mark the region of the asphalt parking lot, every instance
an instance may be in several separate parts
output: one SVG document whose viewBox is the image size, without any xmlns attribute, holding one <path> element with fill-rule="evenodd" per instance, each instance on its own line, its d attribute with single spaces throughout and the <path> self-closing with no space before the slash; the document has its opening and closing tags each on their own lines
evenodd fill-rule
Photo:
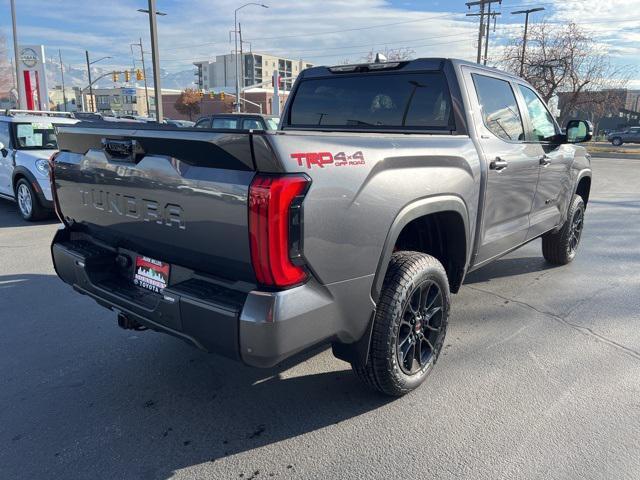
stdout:
<svg viewBox="0 0 640 480">
<path fill-rule="evenodd" d="M 272 370 L 256 370 L 196 350 L 170 337 L 156 333 L 123 331 L 116 326 L 115 315 L 74 292 L 54 275 L 48 247 L 56 222 L 24 223 L 9 202 L 0 201 L 0 479 L 233 479 L 294 478 L 315 479 L 442 478 L 639 479 L 640 470 L 640 160 L 593 159 L 594 179 L 581 250 L 574 264 L 556 269 L 543 262 L 539 240 L 470 275 L 460 294 L 455 296 L 445 351 L 427 385 L 401 399 L 390 400 L 363 389 L 344 363 L 323 348 L 311 353 L 303 364 L 288 363 Z"/>
</svg>

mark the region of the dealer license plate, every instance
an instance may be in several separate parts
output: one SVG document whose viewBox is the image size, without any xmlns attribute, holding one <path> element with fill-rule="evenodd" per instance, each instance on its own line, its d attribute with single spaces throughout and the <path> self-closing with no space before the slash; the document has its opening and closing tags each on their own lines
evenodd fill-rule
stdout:
<svg viewBox="0 0 640 480">
<path fill-rule="evenodd" d="M 160 294 L 168 284 L 170 269 L 170 264 L 144 256 L 137 256 L 136 259 L 134 277 L 133 281 L 135 285 L 152 291 Z"/>
</svg>

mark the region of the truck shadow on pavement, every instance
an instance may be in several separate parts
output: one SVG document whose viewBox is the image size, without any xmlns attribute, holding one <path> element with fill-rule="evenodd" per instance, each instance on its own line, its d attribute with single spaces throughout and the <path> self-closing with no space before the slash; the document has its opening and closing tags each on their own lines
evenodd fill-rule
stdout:
<svg viewBox="0 0 640 480">
<path fill-rule="evenodd" d="M 50 478 L 86 478 L 159 479 L 171 478 L 176 470 L 204 463 L 214 463 L 225 457 L 296 437 L 376 410 L 393 400 L 370 391 L 360 384 L 346 364 L 339 371 L 326 347 L 315 349 L 271 369 L 254 369 L 224 358 L 199 351 L 169 336 L 148 332 L 123 331 L 116 326 L 114 314 L 99 307 L 90 299 L 78 295 L 53 275 L 0 275 L 0 305 L 8 299 L 20 306 L 46 291 L 49 299 L 43 306 L 13 308 L 3 316 L 4 323 L 15 325 L 6 337 L 9 346 L 2 355 L 12 360 L 0 367 L 0 402 L 11 407 L 0 412 L 0 441 L 8 447 L 0 456 L 13 465 L 14 478 L 43 478 L 45 465 Z M 288 463 L 269 473 L 284 472 L 295 467 L 296 458 L 293 454 Z M 298 363 L 314 356 L 320 356 L 314 362 Z"/>
<path fill-rule="evenodd" d="M 542 272 L 559 267 L 549 264 L 541 255 L 536 257 L 506 257 L 495 261 L 488 265 L 468 274 L 465 279 L 464 285 L 485 282 L 490 282 L 491 280 L 506 277 L 515 277 L 526 274 L 538 272 Z"/>
</svg>

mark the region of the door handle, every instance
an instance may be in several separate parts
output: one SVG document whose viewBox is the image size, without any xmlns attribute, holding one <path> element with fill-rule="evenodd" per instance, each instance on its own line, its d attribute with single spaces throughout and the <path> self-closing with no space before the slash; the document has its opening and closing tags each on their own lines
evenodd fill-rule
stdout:
<svg viewBox="0 0 640 480">
<path fill-rule="evenodd" d="M 546 155 L 545 155 L 541 157 L 539 162 L 541 166 L 548 166 L 551 162 L 551 158 Z"/>
<path fill-rule="evenodd" d="M 505 170 L 508 166 L 508 162 L 504 160 L 503 161 L 500 157 L 496 157 L 496 159 L 490 163 L 489 167 L 493 170 L 500 171 Z"/>
</svg>

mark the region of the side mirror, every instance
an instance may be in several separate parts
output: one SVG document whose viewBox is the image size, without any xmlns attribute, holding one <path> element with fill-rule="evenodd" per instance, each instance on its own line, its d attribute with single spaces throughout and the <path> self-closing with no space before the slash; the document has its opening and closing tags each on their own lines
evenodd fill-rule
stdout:
<svg viewBox="0 0 640 480">
<path fill-rule="evenodd" d="M 593 127 L 591 122 L 583 120 L 571 120 L 567 123 L 566 130 L 566 138 L 567 143 L 573 144 L 578 143 L 587 142 L 591 140 L 593 136 Z"/>
<path fill-rule="evenodd" d="M 0 144 L 0 152 L 4 158 L 5 157 L 8 155 L 8 151 L 5 147 L 5 146 L 1 141 Z"/>
</svg>

